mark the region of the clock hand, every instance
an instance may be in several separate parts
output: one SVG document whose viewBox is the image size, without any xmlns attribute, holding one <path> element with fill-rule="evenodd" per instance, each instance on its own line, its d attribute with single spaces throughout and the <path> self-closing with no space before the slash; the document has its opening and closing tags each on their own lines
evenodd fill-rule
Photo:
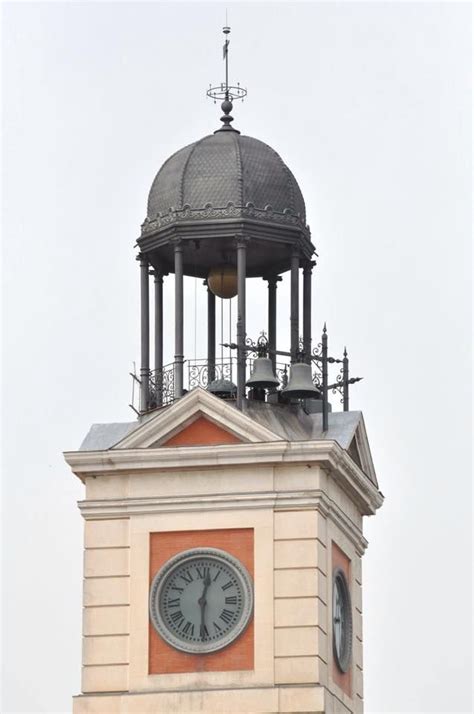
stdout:
<svg viewBox="0 0 474 714">
<path fill-rule="evenodd" d="M 205 608 L 207 604 L 206 594 L 211 582 L 210 575 L 209 571 L 208 571 L 204 580 L 204 585 L 202 594 L 198 601 L 201 609 L 201 637 L 203 641 L 204 639 L 205 615 Z"/>
</svg>

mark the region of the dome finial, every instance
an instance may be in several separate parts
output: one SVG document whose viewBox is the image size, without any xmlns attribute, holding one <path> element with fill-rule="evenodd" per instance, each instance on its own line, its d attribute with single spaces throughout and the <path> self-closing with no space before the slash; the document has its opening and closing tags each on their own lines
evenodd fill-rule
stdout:
<svg viewBox="0 0 474 714">
<path fill-rule="evenodd" d="M 239 82 L 236 86 L 229 85 L 228 74 L 228 50 L 230 42 L 228 36 L 230 33 L 230 28 L 227 24 L 227 12 L 226 15 L 226 24 L 223 29 L 225 40 L 223 48 L 223 57 L 225 61 L 225 83 L 223 82 L 218 86 L 212 87 L 211 85 L 206 95 L 215 101 L 219 99 L 223 100 L 221 106 L 224 113 L 221 119 L 223 126 L 216 131 L 233 131 L 240 133 L 230 125 L 234 118 L 230 114 L 233 108 L 233 100 L 242 99 L 247 95 L 247 90 L 241 87 Z"/>
</svg>

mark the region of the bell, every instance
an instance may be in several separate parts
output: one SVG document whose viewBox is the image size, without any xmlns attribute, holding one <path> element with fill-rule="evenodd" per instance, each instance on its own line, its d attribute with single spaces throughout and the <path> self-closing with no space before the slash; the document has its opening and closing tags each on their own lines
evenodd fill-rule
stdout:
<svg viewBox="0 0 474 714">
<path fill-rule="evenodd" d="M 253 362 L 252 374 L 246 384 L 246 386 L 258 389 L 267 389 L 279 387 L 279 380 L 274 376 L 272 362 L 268 357 L 257 357 Z"/>
<path fill-rule="evenodd" d="M 225 379 L 216 379 L 209 384 L 207 388 L 209 392 L 210 392 L 216 396 L 225 399 L 230 399 L 236 397 L 237 388 L 235 384 L 229 380 Z"/>
<path fill-rule="evenodd" d="M 321 397 L 320 392 L 314 385 L 312 379 L 311 365 L 302 362 L 292 363 L 290 370 L 290 375 L 288 385 L 282 390 L 281 394 L 287 398 L 300 399 L 311 398 L 316 399 Z"/>
</svg>

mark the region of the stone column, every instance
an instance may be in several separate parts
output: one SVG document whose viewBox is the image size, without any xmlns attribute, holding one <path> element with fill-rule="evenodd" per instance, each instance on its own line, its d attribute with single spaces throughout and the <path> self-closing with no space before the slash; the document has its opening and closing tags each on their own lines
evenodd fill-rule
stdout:
<svg viewBox="0 0 474 714">
<path fill-rule="evenodd" d="M 179 239 L 174 242 L 174 260 L 175 282 L 175 344 L 174 387 L 174 395 L 175 399 L 180 398 L 183 394 L 184 331 L 183 326 L 184 317 L 183 312 L 183 248 L 181 240 Z"/>
<path fill-rule="evenodd" d="M 207 320 L 208 336 L 208 345 L 207 349 L 208 353 L 208 384 L 215 380 L 215 366 L 216 344 L 216 333 L 215 316 L 216 310 L 215 303 L 216 303 L 214 294 L 207 286 L 208 296 L 208 316 Z"/>
<path fill-rule="evenodd" d="M 298 249 L 294 247 L 291 257 L 291 294 L 290 317 L 291 354 L 291 361 L 295 362 L 298 351 L 299 343 L 299 277 L 300 257 Z"/>
<path fill-rule="evenodd" d="M 312 277 L 312 270 L 314 263 L 311 261 L 306 261 L 303 270 L 303 347 L 305 355 L 305 362 L 311 365 L 311 346 L 312 338 L 311 334 L 312 312 L 312 292 L 311 294 L 312 285 L 311 281 Z"/>
<path fill-rule="evenodd" d="M 162 369 L 163 367 L 163 274 L 161 270 L 157 269 L 154 273 L 155 301 L 155 329 L 154 362 L 155 376 L 156 396 L 157 406 L 161 406 L 163 399 L 162 389 L 163 381 Z"/>
<path fill-rule="evenodd" d="M 274 374 L 276 369 L 276 358 L 275 351 L 277 348 L 277 284 L 282 278 L 276 275 L 273 275 L 265 278 L 268 282 L 268 330 L 269 356 L 272 362 Z"/>
<path fill-rule="evenodd" d="M 237 240 L 237 272 L 238 294 L 238 311 L 236 332 L 237 338 L 237 407 L 241 410 L 243 400 L 245 399 L 246 355 L 245 345 L 246 333 L 246 257 L 247 239 L 241 235 Z"/>
<path fill-rule="evenodd" d="M 150 353 L 149 334 L 149 264 L 147 258 L 141 253 L 138 258 L 140 262 L 140 281 L 141 303 L 141 350 L 140 373 L 140 413 L 147 412 L 149 405 L 149 384 L 150 370 L 149 357 Z"/>
</svg>

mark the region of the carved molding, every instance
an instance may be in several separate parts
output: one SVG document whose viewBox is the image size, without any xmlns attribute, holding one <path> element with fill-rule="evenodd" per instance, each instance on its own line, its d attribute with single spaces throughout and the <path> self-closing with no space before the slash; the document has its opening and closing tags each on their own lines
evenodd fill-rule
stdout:
<svg viewBox="0 0 474 714">
<path fill-rule="evenodd" d="M 109 519 L 118 517 L 125 518 L 136 515 L 144 515 L 191 512 L 209 512 L 235 510 L 249 510 L 270 508 L 276 511 L 292 509 L 317 511 L 334 522 L 355 547 L 358 554 L 362 555 L 368 545 L 361 531 L 335 502 L 322 490 L 305 491 L 265 492 L 245 492 L 225 494 L 212 494 L 166 497 L 146 497 L 99 500 L 90 499 L 78 502 L 78 506 L 85 520 Z"/>
<path fill-rule="evenodd" d="M 282 223 L 299 227 L 307 234 L 309 234 L 309 228 L 299 215 L 293 214 L 290 209 L 286 209 L 282 212 L 274 211 L 270 205 L 262 209 L 255 207 L 252 203 L 248 203 L 244 206 L 237 206 L 230 202 L 226 207 L 214 207 L 209 203 L 203 208 L 196 209 L 186 205 L 181 209 L 170 208 L 168 213 L 158 213 L 154 219 L 146 218 L 142 225 L 142 237 L 170 224 L 188 221 L 207 221 L 215 219 L 246 218 Z"/>
<path fill-rule="evenodd" d="M 83 480 L 88 476 L 100 477 L 101 474 L 124 474 L 175 469 L 186 469 L 232 465 L 292 463 L 304 462 L 309 463 L 318 463 L 338 473 L 338 483 L 351 499 L 363 515 L 373 515 L 383 502 L 383 496 L 374 485 L 344 450 L 335 441 L 325 441 L 249 443 L 218 446 L 213 446 L 211 451 L 208 447 L 191 447 L 120 449 L 115 449 L 102 452 L 67 452 L 63 455 L 75 474 Z"/>
</svg>

